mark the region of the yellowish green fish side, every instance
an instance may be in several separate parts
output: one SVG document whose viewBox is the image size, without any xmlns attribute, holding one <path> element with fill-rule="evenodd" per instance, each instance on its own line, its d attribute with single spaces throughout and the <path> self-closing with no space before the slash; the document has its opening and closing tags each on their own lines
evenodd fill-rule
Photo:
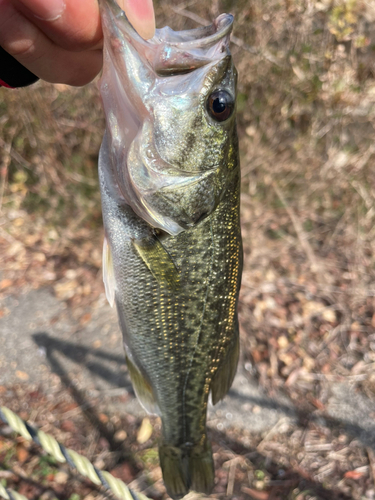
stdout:
<svg viewBox="0 0 375 500">
<path fill-rule="evenodd" d="M 104 65 L 100 86 L 107 126 L 100 153 L 99 172 L 105 233 L 103 272 L 108 300 L 117 307 L 125 348 L 128 368 L 136 394 L 147 411 L 160 415 L 162 422 L 162 441 L 158 450 L 166 489 L 172 498 L 181 498 L 191 489 L 209 494 L 214 484 L 214 469 L 211 448 L 206 431 L 207 402 L 211 392 L 213 405 L 224 397 L 232 383 L 238 362 L 239 344 L 237 306 L 242 267 L 242 250 L 239 215 L 240 201 L 240 174 L 235 116 L 236 81 L 237 76 L 229 50 L 229 37 L 233 21 L 232 15 L 222 15 L 209 27 L 175 33 L 170 27 L 157 30 L 154 38 L 147 42 L 140 38 L 114 0 L 100 0 L 104 38 Z"/>
</svg>

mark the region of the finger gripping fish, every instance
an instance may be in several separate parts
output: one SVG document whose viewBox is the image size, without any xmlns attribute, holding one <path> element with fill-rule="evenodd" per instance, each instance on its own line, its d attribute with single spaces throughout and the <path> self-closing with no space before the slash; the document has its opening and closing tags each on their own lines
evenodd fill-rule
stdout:
<svg viewBox="0 0 375 500">
<path fill-rule="evenodd" d="M 162 440 L 159 450 L 160 462 L 167 491 L 172 498 L 180 498 L 191 489 L 209 494 L 215 481 L 211 448 L 206 432 L 207 401 L 211 392 L 213 405 L 225 396 L 232 383 L 237 365 L 239 348 L 237 306 L 242 266 L 242 251 L 239 217 L 240 175 L 235 117 L 236 73 L 229 50 L 229 40 L 233 19 L 230 15 L 220 15 L 211 26 L 177 33 L 167 27 L 156 31 L 155 37 L 147 42 L 140 38 L 114 0 L 100 0 L 104 38 L 104 64 L 100 87 L 107 125 L 99 157 L 99 173 L 105 233 L 103 272 L 107 296 L 111 304 L 116 304 L 125 347 L 128 370 L 137 396 L 147 411 L 160 415 L 162 422 Z"/>
</svg>

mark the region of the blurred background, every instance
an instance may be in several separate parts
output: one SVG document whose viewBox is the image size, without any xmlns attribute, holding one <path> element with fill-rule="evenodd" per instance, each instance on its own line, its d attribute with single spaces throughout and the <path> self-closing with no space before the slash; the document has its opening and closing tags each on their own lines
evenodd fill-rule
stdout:
<svg viewBox="0 0 375 500">
<path fill-rule="evenodd" d="M 295 499 L 374 499 L 375 441 L 375 279 L 375 3 L 367 0 L 193 0 L 184 2 L 155 0 L 157 25 L 185 29 L 208 23 L 223 11 L 235 14 L 232 51 L 239 74 L 237 109 L 242 173 L 242 221 L 245 261 L 239 308 L 242 346 L 241 370 L 270 401 L 282 395 L 293 415 L 279 417 L 265 433 L 234 427 L 212 431 L 218 480 L 214 498 Z M 104 302 L 101 275 L 102 220 L 97 175 L 98 153 L 105 125 L 96 82 L 79 89 L 40 82 L 26 89 L 14 90 L 0 89 L 0 323 L 18 315 L 17 304 L 31 293 L 50 294 L 78 329 L 88 327 Z M 156 499 L 165 496 L 160 479 L 155 440 L 160 430 L 156 421 L 136 416 L 98 412 L 96 423 L 104 432 L 88 435 L 82 402 L 56 366 L 50 378 L 58 391 L 68 391 L 55 407 L 26 370 L 15 366 L 13 379 L 5 374 L 5 358 L 0 366 L 0 400 L 29 417 L 86 454 L 89 439 L 89 455 L 127 481 L 148 480 L 137 485 Z M 46 462 L 21 440 L 15 444 L 4 431 L 0 436 L 0 479 L 29 494 L 29 498 L 102 498 L 102 493 Z M 256 415 L 264 410 L 260 402 L 251 401 L 243 411 Z M 59 315 L 51 316 L 49 325 L 59 322 Z M 131 455 L 118 451 L 121 442 Z M 27 474 L 35 478 L 30 483 L 21 478 Z M 147 440 L 138 439 L 142 426 Z"/>
</svg>

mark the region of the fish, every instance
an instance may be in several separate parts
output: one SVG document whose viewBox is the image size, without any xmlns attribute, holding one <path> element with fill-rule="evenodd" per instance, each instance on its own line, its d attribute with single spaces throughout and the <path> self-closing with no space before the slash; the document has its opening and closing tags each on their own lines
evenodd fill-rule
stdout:
<svg viewBox="0 0 375 500">
<path fill-rule="evenodd" d="M 210 396 L 214 405 L 223 398 L 232 384 L 239 358 L 239 332 L 237 308 L 242 268 L 242 245 L 240 225 L 240 171 L 236 113 L 237 74 L 229 48 L 233 16 L 223 13 L 209 26 L 177 32 L 168 27 L 157 29 L 152 40 L 144 41 L 128 21 L 125 14 L 114 0 L 99 0 L 104 40 L 102 73 L 99 86 L 106 119 L 106 128 L 99 156 L 99 175 L 105 236 L 103 250 L 103 278 L 109 303 L 116 306 L 125 349 L 126 362 L 135 393 L 146 411 L 160 416 L 162 424 L 159 458 L 166 490 L 173 499 L 182 498 L 190 489 L 208 494 L 213 489 L 215 476 L 211 445 L 206 430 L 207 408 Z"/>
</svg>

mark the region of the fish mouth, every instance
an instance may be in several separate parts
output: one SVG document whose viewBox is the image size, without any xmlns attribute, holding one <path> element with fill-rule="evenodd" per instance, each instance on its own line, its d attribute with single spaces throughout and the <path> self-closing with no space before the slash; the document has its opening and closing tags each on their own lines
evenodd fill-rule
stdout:
<svg viewBox="0 0 375 500">
<path fill-rule="evenodd" d="M 166 43 L 172 46 L 184 47 L 186 48 L 209 47 L 221 40 L 226 36 L 230 34 L 232 30 L 234 17 L 230 14 L 221 14 L 209 26 L 205 26 L 193 29 L 176 32 L 170 28 L 157 29 L 154 38 L 158 38 L 158 43 Z"/>
<path fill-rule="evenodd" d="M 156 31 L 154 38 L 157 38 L 158 48 L 157 48 L 152 62 L 155 71 L 158 75 L 163 76 L 187 73 L 221 58 L 229 51 L 229 38 L 233 25 L 233 16 L 229 14 L 221 14 L 210 26 L 177 32 L 167 27 Z"/>
<path fill-rule="evenodd" d="M 133 27 L 124 13 L 115 0 L 100 0 L 100 4 L 103 18 L 108 20 L 107 26 L 111 26 L 112 35 L 120 40 L 124 38 L 146 59 L 151 69 L 158 75 L 165 76 L 189 72 L 220 59 L 229 53 L 229 38 L 232 30 L 234 17 L 230 14 L 222 14 L 215 19 L 211 25 L 188 30 L 176 31 L 168 27 L 157 29 L 153 38 L 147 41 L 142 38 Z"/>
</svg>

